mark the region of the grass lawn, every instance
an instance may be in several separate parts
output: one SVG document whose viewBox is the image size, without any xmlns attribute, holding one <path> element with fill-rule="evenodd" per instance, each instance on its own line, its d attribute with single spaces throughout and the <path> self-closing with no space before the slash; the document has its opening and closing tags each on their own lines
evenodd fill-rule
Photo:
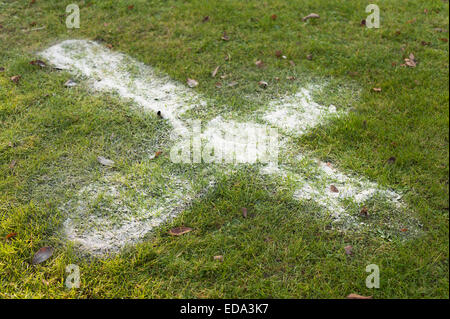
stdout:
<svg viewBox="0 0 450 319">
<path fill-rule="evenodd" d="M 157 1 L 131 0 L 87 1 L 0 0 L 0 298 L 345 298 L 350 292 L 380 298 L 449 298 L 449 139 L 448 2 L 439 0 L 374 1 L 380 8 L 380 29 L 361 27 L 368 1 L 297 0 L 293 1 Z M 30 64 L 38 52 L 66 39 L 91 39 L 114 51 L 123 52 L 184 84 L 189 77 L 200 82 L 192 91 L 208 98 L 208 105 L 189 111 L 199 118 L 210 119 L 218 113 L 248 119 L 261 106 L 313 83 L 323 87 L 313 95 L 316 102 L 326 105 L 332 103 L 346 111 L 346 115 L 293 139 L 289 149 L 330 163 L 346 174 L 361 176 L 402 194 L 407 208 L 399 213 L 377 201 L 369 204 L 369 229 L 361 231 L 330 226 L 330 217 L 319 213 L 318 203 L 294 200 L 291 182 L 258 174 L 256 167 L 249 165 L 230 171 L 199 165 L 190 169 L 170 163 L 167 146 L 169 126 L 155 114 L 143 111 L 115 94 L 92 92 L 85 78 L 76 78 L 78 85 L 69 89 L 63 84 L 73 76 L 67 72 Z M 63 229 L 70 205 L 85 185 L 104 182 L 105 174 L 122 185 L 147 189 L 158 194 L 172 193 L 177 187 L 157 178 L 166 169 L 182 174 L 203 196 L 198 196 L 175 218 L 147 234 L 143 240 L 107 257 L 90 256 L 66 239 Z M 80 29 L 66 29 L 66 6 L 72 2 L 80 5 Z M 64 284 L 68 264 L 80 266 L 81 284 L 79 289 L 67 289 Z M 380 289 L 368 289 L 365 283 L 369 263 L 380 267 Z M 31 265 L 33 254 L 42 246 L 54 246 L 53 257 L 40 265 Z M 176 238 L 168 233 L 171 228 L 184 225 L 194 230 Z M 137 193 L 127 193 L 131 206 L 144 205 L 146 198 Z M 99 154 L 117 162 L 114 169 L 103 168 L 97 161 Z M 401 66 L 412 52 L 417 62 L 416 67 Z M 320 18 L 302 21 L 311 11 L 320 14 Z M 164 151 L 159 158 L 149 158 L 157 150 Z M 352 245 L 352 254 L 347 256 L 344 247 Z M 263 80 L 269 84 L 265 90 L 257 84 Z M 210 73 L 219 65 L 219 73 L 213 78 Z M 249 209 L 247 218 L 242 217 L 242 207 Z M 214 187 L 205 187 L 213 175 Z M 261 68 L 254 65 L 258 59 L 265 63 Z M 202 175 L 203 169 L 212 169 L 211 174 Z M 213 259 L 222 254 L 223 262 Z M 225 31 L 229 41 L 221 39 Z M 277 56 L 280 50 L 287 59 Z M 19 81 L 10 78 L 20 74 Z"/>
</svg>

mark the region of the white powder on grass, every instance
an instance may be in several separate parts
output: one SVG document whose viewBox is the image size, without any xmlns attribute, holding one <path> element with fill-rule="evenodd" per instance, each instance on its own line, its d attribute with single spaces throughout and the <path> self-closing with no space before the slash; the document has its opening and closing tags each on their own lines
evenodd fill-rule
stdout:
<svg viewBox="0 0 450 319">
<path fill-rule="evenodd" d="M 64 69 L 76 75 L 81 75 L 90 79 L 95 90 L 107 92 L 115 92 L 123 98 L 132 100 L 145 109 L 160 112 L 163 118 L 167 118 L 174 128 L 184 130 L 184 125 L 179 116 L 195 105 L 205 105 L 205 101 L 186 87 L 166 77 L 156 75 L 152 68 L 124 54 L 112 51 L 92 41 L 82 40 L 67 40 L 52 46 L 39 54 L 53 65 L 59 68 Z"/>
</svg>

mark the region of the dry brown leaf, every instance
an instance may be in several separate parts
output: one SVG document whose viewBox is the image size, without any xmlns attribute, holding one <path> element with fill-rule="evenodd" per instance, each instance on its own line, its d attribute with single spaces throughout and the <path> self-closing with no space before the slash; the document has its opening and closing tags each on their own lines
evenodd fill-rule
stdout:
<svg viewBox="0 0 450 319">
<path fill-rule="evenodd" d="M 247 208 L 243 207 L 242 210 L 242 214 L 244 218 L 247 218 Z"/>
<path fill-rule="evenodd" d="M 354 293 L 350 294 L 345 298 L 350 299 L 372 299 L 372 296 L 364 296 L 356 294 L 352 294 Z"/>
<path fill-rule="evenodd" d="M 211 76 L 214 77 L 215 77 L 220 67 L 221 66 L 218 66 L 212 71 Z"/>
<path fill-rule="evenodd" d="M 394 164 L 396 161 L 396 157 L 392 156 L 393 157 L 390 157 L 387 161 L 388 164 Z"/>
<path fill-rule="evenodd" d="M 265 89 L 266 87 L 267 89 L 268 83 L 264 81 L 263 81 L 259 81 L 258 84 L 260 87 Z"/>
<path fill-rule="evenodd" d="M 276 58 L 277 57 L 281 57 L 282 55 L 282 51 L 281 50 L 277 50 L 275 53 Z"/>
<path fill-rule="evenodd" d="M 29 63 L 32 65 L 37 65 L 43 68 L 46 67 L 46 63 L 40 60 L 34 60 Z"/>
<path fill-rule="evenodd" d="M 6 235 L 5 239 L 8 240 L 13 238 L 17 236 L 17 233 L 13 232 L 11 233 L 10 233 L 7 235 Z"/>
<path fill-rule="evenodd" d="M 51 247 L 42 247 L 36 252 L 32 260 L 32 263 L 33 265 L 41 263 L 45 261 L 51 257 L 53 253 L 53 248 Z"/>
<path fill-rule="evenodd" d="M 233 87 L 237 85 L 239 83 L 237 81 L 233 81 L 228 84 L 229 87 Z"/>
<path fill-rule="evenodd" d="M 361 210 L 360 213 L 360 215 L 365 216 L 367 217 L 368 215 L 368 208 L 364 206 Z"/>
<path fill-rule="evenodd" d="M 350 245 L 346 246 L 344 248 L 346 254 L 348 255 L 352 255 L 353 254 L 352 249 L 354 248 Z"/>
<path fill-rule="evenodd" d="M 202 22 L 206 22 L 210 20 L 210 17 L 209 16 L 205 16 L 202 20 Z"/>
<path fill-rule="evenodd" d="M 441 41 L 447 43 L 448 41 L 448 39 L 446 38 L 440 38 Z"/>
<path fill-rule="evenodd" d="M 306 57 L 307 60 L 312 60 L 313 58 L 314 57 L 310 54 L 309 53 Z"/>
<path fill-rule="evenodd" d="M 128 10 L 132 10 L 134 7 L 134 5 L 130 5 L 126 8 L 128 8 Z"/>
<path fill-rule="evenodd" d="M 155 152 L 153 159 L 154 158 L 158 158 L 162 153 L 162 151 L 159 151 Z"/>
<path fill-rule="evenodd" d="M 414 19 L 409 20 L 405 23 L 410 24 L 411 24 L 416 22 L 416 18 L 412 18 Z"/>
<path fill-rule="evenodd" d="M 331 191 L 337 193 L 339 192 L 338 188 L 334 185 L 331 185 L 330 188 Z"/>
<path fill-rule="evenodd" d="M 383 90 L 380 88 L 375 87 L 374 89 L 373 87 L 373 91 L 377 92 L 381 92 Z"/>
<path fill-rule="evenodd" d="M 287 76 L 286 78 L 287 80 L 291 80 L 292 81 L 296 79 L 294 76 Z"/>
<path fill-rule="evenodd" d="M 272 16 L 270 17 L 272 20 L 276 20 L 277 19 L 277 15 L 276 14 L 272 14 L 274 15 L 270 15 Z"/>
<path fill-rule="evenodd" d="M 192 231 L 193 229 L 189 227 L 181 226 L 179 227 L 174 228 L 170 230 L 169 229 L 169 234 L 173 236 L 179 236 L 187 233 Z"/>
<path fill-rule="evenodd" d="M 256 66 L 260 68 L 261 68 L 265 65 L 264 64 L 261 60 L 257 60 L 255 63 Z"/>
<path fill-rule="evenodd" d="M 14 77 L 13 75 L 10 79 L 12 82 L 17 83 L 18 83 L 21 77 L 20 75 L 15 75 Z"/>
<path fill-rule="evenodd" d="M 194 88 L 194 87 L 198 86 L 199 83 L 194 79 L 188 78 L 187 79 L 187 84 L 190 88 Z"/>
<path fill-rule="evenodd" d="M 401 232 L 405 232 L 409 229 L 406 228 L 403 228 L 402 227 Z"/>
<path fill-rule="evenodd" d="M 312 13 L 302 18 L 303 21 L 306 21 L 310 19 L 317 19 L 321 17 L 319 15 L 315 13 Z"/>
<path fill-rule="evenodd" d="M 215 84 L 216 88 L 221 88 L 222 87 L 222 83 L 220 82 L 216 82 Z"/>
<path fill-rule="evenodd" d="M 229 35 L 225 32 L 223 32 L 223 34 L 221 38 L 221 39 L 225 41 L 229 41 L 230 39 Z"/>
<path fill-rule="evenodd" d="M 9 168 L 12 169 L 14 168 L 17 162 L 16 160 L 12 160 L 10 164 L 9 163 Z"/>
</svg>

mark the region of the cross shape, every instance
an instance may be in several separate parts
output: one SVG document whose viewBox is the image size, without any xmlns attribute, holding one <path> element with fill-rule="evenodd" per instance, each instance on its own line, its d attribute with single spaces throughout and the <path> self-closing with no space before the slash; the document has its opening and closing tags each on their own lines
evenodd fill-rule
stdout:
<svg viewBox="0 0 450 319">
<path fill-rule="evenodd" d="M 65 232 L 69 240 L 77 242 L 90 253 L 99 255 L 116 251 L 128 243 L 136 242 L 152 229 L 176 215 L 194 199 L 215 183 L 213 174 L 205 173 L 211 183 L 196 186 L 181 174 L 173 173 L 170 164 L 152 172 L 150 184 L 133 181 L 126 187 L 120 172 L 109 172 L 101 179 L 81 188 L 76 198 L 60 207 L 67 212 L 67 219 L 64 224 Z M 329 163 L 324 163 L 304 154 L 288 154 L 292 136 L 301 136 L 316 126 L 327 122 L 330 118 L 344 115 L 344 111 L 339 111 L 332 105 L 325 107 L 314 102 L 307 88 L 301 88 L 297 94 L 273 101 L 253 116 L 259 121 L 249 125 L 265 123 L 278 129 L 281 133 L 280 150 L 282 157 L 292 159 L 279 165 L 273 162 L 260 166 L 260 173 L 294 181 L 293 198 L 303 201 L 313 201 L 336 220 L 346 227 L 363 225 L 349 210 L 358 209 L 371 199 L 378 198 L 396 207 L 401 207 L 400 195 L 363 178 L 349 176 L 340 172 Z M 121 97 L 132 101 L 144 110 L 150 110 L 164 117 L 179 135 L 189 134 L 189 127 L 184 114 L 190 109 L 207 105 L 207 99 L 181 84 L 158 74 L 151 68 L 124 54 L 112 51 L 92 41 L 80 40 L 66 40 L 47 49 L 39 54 L 57 67 L 85 77 L 95 91 L 114 92 Z M 206 123 L 206 129 L 201 138 L 217 145 L 226 145 L 218 132 L 227 131 L 227 125 L 239 122 L 224 119 L 220 114 Z M 109 203 L 99 207 L 101 213 L 93 213 L 92 204 L 105 196 L 110 198 Z M 155 185 L 161 181 L 168 191 L 159 189 Z M 237 169 L 234 165 L 225 169 L 230 171 Z M 221 151 L 228 152 L 228 148 L 223 146 Z"/>
</svg>

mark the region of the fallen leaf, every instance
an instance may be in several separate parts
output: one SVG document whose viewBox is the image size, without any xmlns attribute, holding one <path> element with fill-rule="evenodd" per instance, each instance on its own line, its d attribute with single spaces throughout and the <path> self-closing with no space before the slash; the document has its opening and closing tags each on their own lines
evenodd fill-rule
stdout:
<svg viewBox="0 0 450 319">
<path fill-rule="evenodd" d="M 446 38 L 440 38 L 441 41 L 447 43 L 448 41 L 448 39 Z"/>
<path fill-rule="evenodd" d="M 42 247 L 36 252 L 32 260 L 32 263 L 33 265 L 41 263 L 45 261 L 51 257 L 53 253 L 53 248 L 51 247 Z"/>
<path fill-rule="evenodd" d="M 71 79 L 67 80 L 64 84 L 65 87 L 73 87 L 77 85 L 77 83 Z"/>
<path fill-rule="evenodd" d="M 2 72 L 6 69 L 4 67 L 0 67 L 0 72 Z"/>
<path fill-rule="evenodd" d="M 287 76 L 286 78 L 287 80 L 291 80 L 292 81 L 296 79 L 294 76 Z"/>
<path fill-rule="evenodd" d="M 40 60 L 34 60 L 29 63 L 32 65 L 37 65 L 43 68 L 46 67 L 46 63 Z"/>
<path fill-rule="evenodd" d="M 339 191 L 335 185 L 331 185 L 330 188 L 331 191 L 336 193 L 340 192 Z"/>
<path fill-rule="evenodd" d="M 260 68 L 261 68 L 265 65 L 264 64 L 261 60 L 257 60 L 255 63 L 256 66 Z"/>
<path fill-rule="evenodd" d="M 13 238 L 17 236 L 17 233 L 13 232 L 11 233 L 10 233 L 7 235 L 6 235 L 5 239 L 8 240 Z"/>
<path fill-rule="evenodd" d="M 113 47 L 113 45 L 111 44 L 106 44 L 106 47 L 110 49 L 114 48 Z"/>
<path fill-rule="evenodd" d="M 221 88 L 222 87 L 222 83 L 220 82 L 216 82 L 215 84 L 216 88 Z"/>
<path fill-rule="evenodd" d="M 154 158 L 158 158 L 162 153 L 162 151 L 156 151 L 153 157 Z"/>
<path fill-rule="evenodd" d="M 14 168 L 17 162 L 16 160 L 12 160 L 10 164 L 9 163 L 9 168 L 12 169 Z"/>
<path fill-rule="evenodd" d="M 312 60 L 313 58 L 314 57 L 310 54 L 309 53 L 306 57 L 307 60 Z"/>
<path fill-rule="evenodd" d="M 268 83 L 264 81 L 263 81 L 259 81 L 258 84 L 260 87 L 265 89 L 266 87 L 267 89 Z"/>
<path fill-rule="evenodd" d="M 388 165 L 389 164 L 391 164 L 395 163 L 396 159 L 397 158 L 393 156 L 391 157 L 387 160 Z"/>
<path fill-rule="evenodd" d="M 277 57 L 281 57 L 282 55 L 282 51 L 281 50 L 277 50 L 275 53 L 276 58 Z"/>
<path fill-rule="evenodd" d="M 367 217 L 368 215 L 368 208 L 364 206 L 361 210 L 360 213 L 360 215 Z"/>
<path fill-rule="evenodd" d="M 321 17 L 319 15 L 315 13 L 312 13 L 302 18 L 303 21 L 307 21 L 309 19 L 317 19 Z"/>
<path fill-rule="evenodd" d="M 416 18 L 412 18 L 414 19 L 409 20 L 405 23 L 410 24 L 411 24 L 416 22 Z"/>
<path fill-rule="evenodd" d="M 396 30 L 395 33 L 396 35 L 400 35 L 401 33 L 401 31 L 400 30 Z"/>
<path fill-rule="evenodd" d="M 229 87 L 233 87 L 237 85 L 239 83 L 237 81 L 233 81 L 228 84 Z"/>
<path fill-rule="evenodd" d="M 209 21 L 210 19 L 210 17 L 209 16 L 205 16 L 202 20 L 203 23 Z"/>
<path fill-rule="evenodd" d="M 383 90 L 380 88 L 375 87 L 374 89 L 373 87 L 373 91 L 377 92 L 381 92 Z"/>
<path fill-rule="evenodd" d="M 354 248 L 350 245 L 346 246 L 344 248 L 346 254 L 348 255 L 352 255 L 353 254 L 352 249 Z"/>
<path fill-rule="evenodd" d="M 427 46 L 431 45 L 431 42 L 421 41 L 421 45 L 423 46 Z"/>
<path fill-rule="evenodd" d="M 229 41 L 230 38 L 229 37 L 227 33 L 225 32 L 224 31 L 222 36 L 221 39 L 225 41 Z"/>
<path fill-rule="evenodd" d="M 416 67 L 416 62 L 415 57 L 411 52 L 409 56 L 409 57 L 404 59 L 406 65 L 410 67 Z"/>
<path fill-rule="evenodd" d="M 350 294 L 345 298 L 350 299 L 372 299 L 372 296 L 364 296 L 356 294 L 352 294 L 354 293 Z"/>
<path fill-rule="evenodd" d="M 289 63 L 291 66 L 295 66 L 295 65 L 294 61 L 290 60 Z"/>
<path fill-rule="evenodd" d="M 196 87 L 197 85 L 198 87 L 198 82 L 194 79 L 188 78 L 187 81 L 187 85 L 192 88 Z"/>
<path fill-rule="evenodd" d="M 247 218 L 247 208 L 243 207 L 242 210 L 242 214 L 244 218 Z"/>
<path fill-rule="evenodd" d="M 97 161 L 101 164 L 105 166 L 109 166 L 110 167 L 114 166 L 114 161 L 108 159 L 102 156 L 98 156 L 97 159 Z"/>
<path fill-rule="evenodd" d="M 270 15 L 272 16 L 270 17 L 272 20 L 276 20 L 277 19 L 277 15 L 276 14 L 272 14 L 274 15 Z"/>
<path fill-rule="evenodd" d="M 212 71 L 211 76 L 214 77 L 215 77 L 220 67 L 221 66 L 218 66 Z"/>
<path fill-rule="evenodd" d="M 183 226 L 179 226 L 181 227 L 172 228 L 174 229 L 169 230 L 169 234 L 173 236 L 179 236 L 187 233 L 193 230 L 192 228 Z"/>
<path fill-rule="evenodd" d="M 132 10 L 134 7 L 134 5 L 130 5 L 126 8 L 128 8 L 128 10 Z"/>
<path fill-rule="evenodd" d="M 21 77 L 20 75 L 15 75 L 14 77 L 13 75 L 10 79 L 12 82 L 17 83 L 18 83 Z"/>
<path fill-rule="evenodd" d="M 231 56 L 228 52 L 227 55 L 225 57 L 225 61 L 227 61 L 231 60 Z"/>
<path fill-rule="evenodd" d="M 405 232 L 409 229 L 406 228 L 403 228 L 402 227 L 401 232 Z"/>
<path fill-rule="evenodd" d="M 224 258 L 222 255 L 216 255 L 218 256 L 214 256 L 214 260 L 218 260 L 217 261 L 223 262 Z"/>
</svg>

